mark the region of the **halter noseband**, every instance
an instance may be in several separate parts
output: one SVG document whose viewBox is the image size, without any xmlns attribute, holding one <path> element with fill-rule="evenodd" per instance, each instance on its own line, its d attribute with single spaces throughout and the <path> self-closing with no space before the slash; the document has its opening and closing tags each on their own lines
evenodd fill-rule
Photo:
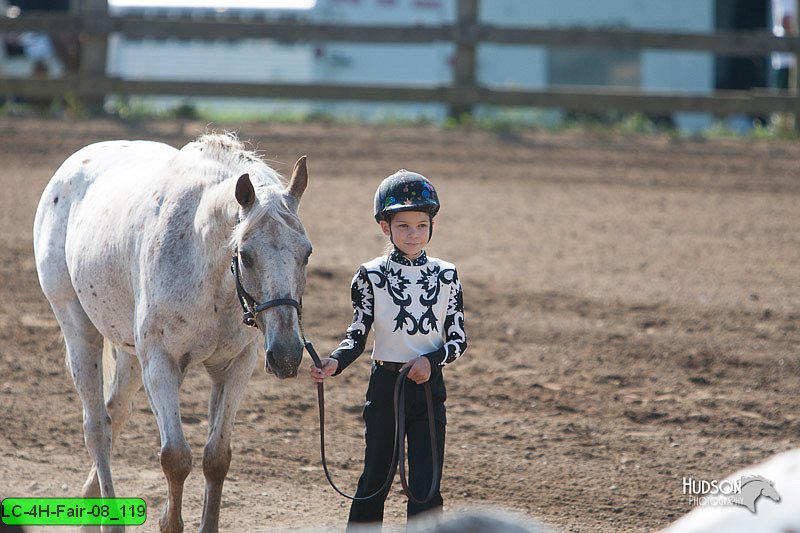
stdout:
<svg viewBox="0 0 800 533">
<path fill-rule="evenodd" d="M 238 258 L 238 250 L 233 254 L 230 268 L 235 280 L 236 292 L 243 311 L 243 323 L 249 327 L 254 327 L 258 329 L 256 318 L 259 313 L 273 307 L 284 305 L 288 305 L 293 307 L 297 310 L 298 318 L 301 316 L 302 304 L 296 300 L 291 298 L 278 298 L 259 304 L 245 289 L 242 284 Z M 302 330 L 302 321 L 300 323 Z"/>
</svg>

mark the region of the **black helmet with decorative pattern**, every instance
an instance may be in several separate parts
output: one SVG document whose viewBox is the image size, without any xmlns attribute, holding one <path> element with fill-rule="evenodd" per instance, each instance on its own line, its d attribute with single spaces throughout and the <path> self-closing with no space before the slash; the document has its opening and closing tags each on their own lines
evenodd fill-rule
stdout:
<svg viewBox="0 0 800 533">
<path fill-rule="evenodd" d="M 374 200 L 374 217 L 377 222 L 384 220 L 388 221 L 392 214 L 403 211 L 420 211 L 427 212 L 432 219 L 438 212 L 440 205 L 436 190 L 429 180 L 420 174 L 402 169 L 384 179 L 377 189 Z"/>
</svg>

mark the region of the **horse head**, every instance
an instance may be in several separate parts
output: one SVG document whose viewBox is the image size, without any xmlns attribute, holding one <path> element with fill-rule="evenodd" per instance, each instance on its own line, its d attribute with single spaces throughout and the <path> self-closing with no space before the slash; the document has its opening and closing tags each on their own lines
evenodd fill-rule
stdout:
<svg viewBox="0 0 800 533">
<path fill-rule="evenodd" d="M 279 185 L 253 184 L 249 174 L 243 174 L 237 180 L 235 194 L 239 207 L 239 221 L 234 237 L 234 244 L 237 250 L 238 272 L 242 285 L 255 302 L 269 302 L 277 300 L 300 303 L 306 283 L 306 269 L 311 250 L 311 243 L 298 216 L 298 206 L 308 180 L 306 160 L 304 155 L 295 164 L 290 182 L 285 190 Z M 292 304 L 271 306 L 253 313 L 254 325 L 263 332 L 266 355 L 265 369 L 280 378 L 295 377 L 301 361 L 304 347 L 301 338 L 299 309 Z"/>
</svg>

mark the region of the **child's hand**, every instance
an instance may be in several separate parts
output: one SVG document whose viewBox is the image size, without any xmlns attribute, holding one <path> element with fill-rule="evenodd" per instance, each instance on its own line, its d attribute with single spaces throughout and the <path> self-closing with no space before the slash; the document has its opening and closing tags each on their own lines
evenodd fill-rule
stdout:
<svg viewBox="0 0 800 533">
<path fill-rule="evenodd" d="M 321 368 L 318 368 L 313 362 L 310 368 L 311 376 L 316 383 L 322 383 L 325 378 L 331 376 L 338 368 L 338 360 L 331 358 L 323 358 L 321 361 Z"/>
<path fill-rule="evenodd" d="M 410 366 L 410 370 L 407 375 L 407 378 L 418 384 L 426 383 L 429 380 L 431 372 L 431 367 L 429 359 L 423 356 L 419 356 L 405 364 L 401 369 L 401 371 Z"/>
</svg>

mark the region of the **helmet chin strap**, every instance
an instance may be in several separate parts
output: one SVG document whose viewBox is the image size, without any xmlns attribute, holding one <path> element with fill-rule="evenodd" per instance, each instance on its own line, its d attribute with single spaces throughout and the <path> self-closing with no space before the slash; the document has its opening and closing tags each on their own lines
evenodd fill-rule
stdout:
<svg viewBox="0 0 800 533">
<path fill-rule="evenodd" d="M 395 251 L 402 255 L 405 255 L 398 247 L 394 241 L 393 236 L 393 234 L 391 228 L 391 224 L 390 222 L 389 231 L 389 235 L 391 244 L 392 244 Z"/>
</svg>

